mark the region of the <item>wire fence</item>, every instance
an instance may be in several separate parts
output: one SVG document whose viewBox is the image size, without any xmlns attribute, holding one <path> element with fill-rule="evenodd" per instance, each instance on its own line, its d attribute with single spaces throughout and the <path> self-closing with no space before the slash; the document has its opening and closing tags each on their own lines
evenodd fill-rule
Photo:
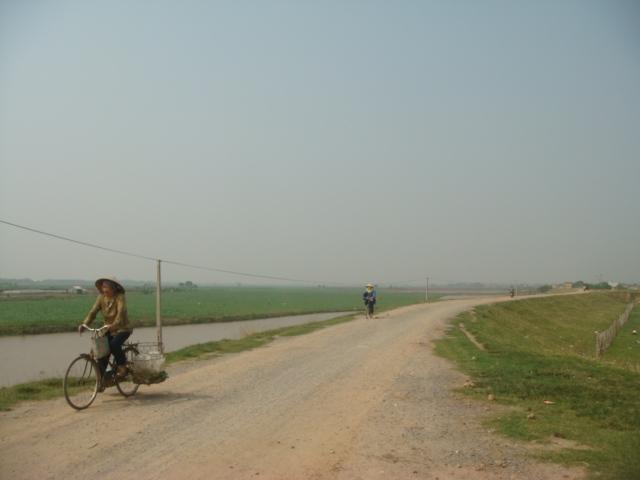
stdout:
<svg viewBox="0 0 640 480">
<path fill-rule="evenodd" d="M 637 302 L 631 301 L 627 306 L 622 314 L 605 330 L 601 332 L 595 332 L 596 336 L 596 358 L 600 358 L 610 346 L 623 326 L 625 325 L 628 320 L 633 309 Z"/>
</svg>

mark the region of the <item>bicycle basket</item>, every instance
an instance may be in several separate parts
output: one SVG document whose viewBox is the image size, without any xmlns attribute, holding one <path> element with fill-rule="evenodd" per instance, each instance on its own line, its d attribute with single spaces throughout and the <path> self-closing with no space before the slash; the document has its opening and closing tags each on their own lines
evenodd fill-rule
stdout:
<svg viewBox="0 0 640 480">
<path fill-rule="evenodd" d="M 150 375 L 157 374 L 163 371 L 165 360 L 158 343 L 150 342 L 142 342 L 137 344 L 138 354 L 133 358 L 132 365 L 133 372 L 138 375 Z"/>
<path fill-rule="evenodd" d="M 94 358 L 99 359 L 106 357 L 110 355 L 110 349 L 108 337 L 104 336 L 93 335 L 91 338 L 91 348 Z"/>
</svg>

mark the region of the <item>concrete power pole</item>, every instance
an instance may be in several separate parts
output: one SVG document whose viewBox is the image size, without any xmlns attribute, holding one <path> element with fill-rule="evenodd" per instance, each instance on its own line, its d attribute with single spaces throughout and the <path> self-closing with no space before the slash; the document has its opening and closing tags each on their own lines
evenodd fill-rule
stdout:
<svg viewBox="0 0 640 480">
<path fill-rule="evenodd" d="M 161 306 L 161 260 L 158 259 L 157 262 L 156 295 L 156 322 L 157 336 L 158 348 L 161 354 L 164 350 L 163 346 L 162 329 Z"/>
<path fill-rule="evenodd" d="M 425 299 L 425 303 L 429 302 L 428 301 L 429 295 L 429 277 L 426 277 L 426 284 Z"/>
</svg>

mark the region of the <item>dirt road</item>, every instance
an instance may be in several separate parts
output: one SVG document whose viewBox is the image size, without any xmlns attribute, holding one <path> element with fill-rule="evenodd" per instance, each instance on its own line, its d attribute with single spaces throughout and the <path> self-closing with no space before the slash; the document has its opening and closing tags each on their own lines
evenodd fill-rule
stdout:
<svg viewBox="0 0 640 480">
<path fill-rule="evenodd" d="M 432 354 L 431 341 L 443 334 L 446 320 L 474 305 L 496 300 L 487 298 L 457 300 L 403 308 L 371 320 L 359 319 L 300 337 L 282 338 L 262 349 L 176 366 L 165 384 L 143 388 L 135 398 L 126 400 L 114 393 L 102 394 L 88 411 L 74 412 L 61 400 L 26 404 L 0 415 L 0 478 L 5 479 L 243 479 L 247 478 L 288 479 L 547 479 L 578 478 L 580 472 L 524 459 L 522 448 L 486 431 L 480 424 L 485 405 L 456 397 L 450 390 L 465 380 L 448 362 Z"/>
</svg>

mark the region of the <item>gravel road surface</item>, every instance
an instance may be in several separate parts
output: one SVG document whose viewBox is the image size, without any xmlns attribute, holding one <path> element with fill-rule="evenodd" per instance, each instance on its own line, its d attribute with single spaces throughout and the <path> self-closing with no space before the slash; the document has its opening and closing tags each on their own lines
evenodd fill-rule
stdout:
<svg viewBox="0 0 640 480">
<path fill-rule="evenodd" d="M 526 448 L 487 431 L 480 423 L 487 406 L 451 393 L 466 380 L 450 363 L 432 354 L 432 341 L 443 334 L 447 320 L 475 305 L 497 301 L 486 297 L 439 302 L 402 308 L 367 321 L 363 318 L 298 337 L 283 338 L 253 351 L 179 364 L 170 368 L 170 378 L 164 384 L 142 388 L 136 397 L 127 400 L 108 390 L 87 411 L 75 412 L 61 399 L 23 404 L 11 411 L 0 413 L 0 479 L 14 479 L 249 479 L 581 479 L 582 471 L 534 461 L 525 457 Z"/>
</svg>

